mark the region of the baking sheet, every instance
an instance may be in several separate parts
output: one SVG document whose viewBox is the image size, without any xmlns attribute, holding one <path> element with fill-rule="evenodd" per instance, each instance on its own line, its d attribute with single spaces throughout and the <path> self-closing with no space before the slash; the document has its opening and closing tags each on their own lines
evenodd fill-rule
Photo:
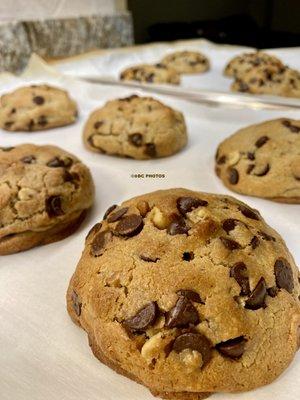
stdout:
<svg viewBox="0 0 300 400">
<path fill-rule="evenodd" d="M 149 400 L 154 399 L 147 389 L 117 374 L 99 362 L 90 351 L 85 333 L 71 322 L 65 310 L 65 292 L 82 250 L 86 233 L 95 222 L 102 218 L 104 212 L 111 204 L 118 203 L 135 195 L 154 190 L 181 186 L 204 191 L 231 194 L 214 174 L 214 155 L 217 144 L 227 136 L 242 126 L 281 116 L 300 118 L 299 112 L 284 112 L 243 110 L 231 110 L 207 107 L 162 96 L 154 96 L 173 107 L 180 109 L 185 114 L 189 135 L 189 144 L 182 152 L 169 158 L 145 161 L 118 158 L 91 153 L 83 148 L 81 136 L 83 125 L 89 113 L 109 99 L 131 95 L 132 91 L 124 88 L 95 85 L 59 75 L 34 57 L 29 68 L 23 77 L 16 78 L 8 74 L 0 76 L 0 94 L 24 84 L 45 82 L 66 88 L 78 103 L 80 112 L 79 121 L 74 125 L 42 132 L 28 133 L 11 133 L 0 131 L 0 146 L 7 146 L 27 142 L 58 145 L 80 157 L 90 167 L 96 186 L 96 201 L 92 212 L 77 233 L 62 241 L 18 254 L 0 257 L 0 400 Z M 299 237 L 300 233 L 299 214 L 300 206 L 274 203 L 241 195 L 234 195 L 260 211 L 266 221 L 284 237 L 298 264 L 300 260 Z M 216 394 L 211 398 L 218 400 L 274 400 L 298 400 L 300 388 L 300 355 L 299 352 L 291 366 L 271 385 L 244 394 Z M 137 173 L 162 173 L 166 178 L 151 178 L 137 179 L 130 176 Z M 144 94 L 135 89 L 134 93 Z"/>
<path fill-rule="evenodd" d="M 160 61 L 163 56 L 174 51 L 183 50 L 191 50 L 200 51 L 207 55 L 211 63 L 211 69 L 205 73 L 192 75 L 181 75 L 181 86 L 187 88 L 212 90 L 229 92 L 232 79 L 223 76 L 223 70 L 228 61 L 235 56 L 247 51 L 254 51 L 253 48 L 239 46 L 223 45 L 216 44 L 204 39 L 153 44 L 121 49 L 114 49 L 101 51 L 97 51 L 84 55 L 56 62 L 55 66 L 60 72 L 76 76 L 82 76 L 90 74 L 110 78 L 118 79 L 121 71 L 130 66 L 143 63 L 156 63 Z M 267 49 L 268 53 L 272 54 L 281 58 L 283 62 L 293 68 L 300 70 L 300 47 L 295 48 L 273 49 Z"/>
</svg>

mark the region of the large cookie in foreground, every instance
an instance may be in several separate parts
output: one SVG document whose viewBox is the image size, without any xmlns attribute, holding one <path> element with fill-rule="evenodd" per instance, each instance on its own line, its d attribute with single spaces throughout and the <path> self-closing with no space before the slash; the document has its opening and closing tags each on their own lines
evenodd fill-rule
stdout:
<svg viewBox="0 0 300 400">
<path fill-rule="evenodd" d="M 247 127 L 240 130 L 225 140 L 219 145 L 216 156 L 216 173 L 227 187 L 232 190 L 246 195 L 255 196 L 286 203 L 300 203 L 300 120 L 295 120 L 282 118 L 265 122 Z"/>
<path fill-rule="evenodd" d="M 90 116 L 84 128 L 84 143 L 89 150 L 96 152 L 138 159 L 146 159 L 170 156 L 183 148 L 187 142 L 187 135 L 185 122 L 182 113 L 173 109 L 150 97 L 141 97 L 134 95 L 126 98 L 113 100 L 108 102 L 101 108 L 94 111 Z"/>
<path fill-rule="evenodd" d="M 176 85 L 180 83 L 180 76 L 176 70 L 165 65 L 161 63 L 152 65 L 150 64 L 142 64 L 130 67 L 121 72 L 120 77 L 121 80 L 130 81 L 136 81 L 144 83 L 166 84 L 176 84 Z"/>
<path fill-rule="evenodd" d="M 146 194 L 127 201 L 120 206 L 112 206 L 105 214 L 104 219 L 94 226 L 87 237 L 84 251 L 70 283 L 67 295 L 68 312 L 73 320 L 87 332 L 92 350 L 101 361 L 118 372 L 148 387 L 154 394 L 165 398 L 198 400 L 213 392 L 228 392 L 245 391 L 270 383 L 286 369 L 298 348 L 300 317 L 298 270 L 281 237 L 266 224 L 258 212 L 231 197 L 190 191 L 183 189 L 170 189 Z"/>
<path fill-rule="evenodd" d="M 10 93 L 2 95 L 0 102 L 0 128 L 10 131 L 37 131 L 71 124 L 75 122 L 77 118 L 77 105 L 69 96 L 67 92 L 59 88 L 47 85 L 33 85 L 19 88 Z"/>
<path fill-rule="evenodd" d="M 92 206 L 94 195 L 94 188 L 91 175 L 87 167 L 71 154 L 55 146 L 38 146 L 30 144 L 26 144 L 11 148 L 0 148 L 0 255 L 9 254 L 29 249 L 35 246 L 53 242 L 63 239 L 75 231 L 83 220 L 87 211 Z"/>
</svg>

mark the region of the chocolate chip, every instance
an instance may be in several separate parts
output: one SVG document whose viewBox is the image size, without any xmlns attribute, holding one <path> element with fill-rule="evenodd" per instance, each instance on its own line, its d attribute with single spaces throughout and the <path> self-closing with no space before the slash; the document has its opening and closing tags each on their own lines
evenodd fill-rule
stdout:
<svg viewBox="0 0 300 400">
<path fill-rule="evenodd" d="M 247 174 L 251 174 L 251 173 L 255 166 L 255 164 L 249 164 L 247 167 L 246 172 Z"/>
<path fill-rule="evenodd" d="M 220 239 L 223 244 L 227 249 L 232 250 L 236 250 L 241 248 L 240 244 L 233 240 L 225 237 L 220 237 Z"/>
<path fill-rule="evenodd" d="M 260 242 L 258 237 L 257 236 L 253 236 L 252 240 L 251 238 L 250 246 L 251 246 L 253 250 L 259 246 Z"/>
<path fill-rule="evenodd" d="M 9 129 L 13 124 L 15 122 L 11 121 L 7 121 L 7 123 L 6 121 L 4 125 L 5 127 L 5 128 Z"/>
<path fill-rule="evenodd" d="M 185 296 L 180 296 L 175 305 L 170 311 L 166 313 L 166 320 L 165 325 L 167 328 L 182 327 L 189 326 L 187 325 L 191 324 L 197 325 L 200 321 L 199 316 L 197 310 L 193 305 L 188 298 L 184 297 Z"/>
<path fill-rule="evenodd" d="M 120 101 L 129 102 L 133 100 L 134 99 L 138 98 L 140 96 L 136 95 L 132 95 L 121 99 L 118 100 Z"/>
<path fill-rule="evenodd" d="M 79 297 L 75 291 L 73 291 L 71 297 L 72 302 L 72 306 L 77 316 L 80 316 L 81 314 L 82 304 Z"/>
<path fill-rule="evenodd" d="M 217 164 L 220 165 L 225 163 L 226 161 L 226 156 L 224 155 L 220 157 L 217 159 Z"/>
<path fill-rule="evenodd" d="M 47 198 L 45 204 L 46 211 L 49 217 L 53 217 L 63 215 L 64 213 L 62 209 L 61 202 L 61 197 L 59 196 L 55 196 L 55 195 Z"/>
<path fill-rule="evenodd" d="M 150 157 L 156 157 L 157 153 L 156 152 L 156 147 L 154 143 L 148 143 L 145 145 L 144 154 L 149 156 Z"/>
<path fill-rule="evenodd" d="M 182 256 L 182 259 L 185 261 L 190 261 L 194 259 L 194 253 L 192 252 L 184 252 Z"/>
<path fill-rule="evenodd" d="M 94 143 L 93 138 L 95 135 L 90 135 L 92 136 L 89 136 L 87 140 L 91 147 L 95 147 Z"/>
<path fill-rule="evenodd" d="M 292 293 L 294 288 L 293 275 L 293 273 L 290 265 L 287 260 L 283 258 L 278 258 L 280 259 L 277 259 L 274 265 L 274 270 L 277 288 L 281 288 L 286 290 L 290 293 Z"/>
<path fill-rule="evenodd" d="M 31 164 L 36 163 L 36 157 L 32 155 L 28 155 L 30 156 L 25 156 L 22 158 L 21 159 L 22 162 L 27 164 Z"/>
<path fill-rule="evenodd" d="M 41 126 L 46 126 L 48 122 L 47 117 L 45 115 L 41 115 L 38 120 L 38 124 Z"/>
<path fill-rule="evenodd" d="M 113 205 L 109 207 L 106 211 L 103 217 L 103 220 L 105 220 L 112 211 L 116 208 L 117 208 L 117 205 Z"/>
<path fill-rule="evenodd" d="M 115 228 L 115 233 L 122 236 L 126 236 L 130 237 L 139 234 L 142 229 L 143 229 L 144 223 L 142 217 L 139 215 L 133 214 L 129 214 L 131 215 L 126 216 L 120 220 Z"/>
<path fill-rule="evenodd" d="M 237 224 L 237 220 L 233 219 L 227 219 L 223 221 L 222 226 L 224 230 L 225 230 L 227 234 L 231 231 L 234 230 Z"/>
<path fill-rule="evenodd" d="M 153 80 L 155 76 L 155 74 L 153 73 L 149 73 L 146 77 L 146 81 L 149 82 L 153 82 Z"/>
<path fill-rule="evenodd" d="M 230 183 L 233 185 L 237 184 L 239 180 L 239 174 L 237 170 L 238 169 L 232 168 L 230 168 L 228 172 L 229 172 L 228 178 Z"/>
<path fill-rule="evenodd" d="M 78 174 L 76 173 L 72 173 L 72 175 L 69 171 L 65 170 L 63 172 L 63 178 L 64 182 L 73 182 L 75 180 L 80 180 L 80 178 Z"/>
<path fill-rule="evenodd" d="M 250 219 L 259 220 L 260 220 L 259 216 L 251 209 L 243 205 L 239 205 L 238 208 L 241 213 L 246 217 Z"/>
<path fill-rule="evenodd" d="M 65 165 L 64 161 L 58 158 L 59 157 L 55 157 L 49 161 L 46 165 L 49 167 L 56 168 L 60 167 L 64 167 Z"/>
<path fill-rule="evenodd" d="M 189 228 L 186 224 L 184 219 L 182 218 L 177 218 L 175 221 L 171 222 L 169 226 L 167 228 L 167 232 L 169 235 L 186 234 L 188 233 Z"/>
<path fill-rule="evenodd" d="M 108 224 L 109 223 L 113 223 L 117 221 L 123 217 L 123 215 L 125 215 L 128 210 L 128 207 L 123 207 L 125 208 L 122 208 L 113 213 L 110 213 L 110 214 L 107 219 Z"/>
<path fill-rule="evenodd" d="M 279 289 L 275 286 L 268 288 L 267 291 L 268 295 L 273 298 L 276 297 L 277 293 L 278 295 Z"/>
<path fill-rule="evenodd" d="M 247 154 L 247 158 L 250 160 L 254 160 L 255 158 L 255 154 L 252 152 L 248 152 Z"/>
<path fill-rule="evenodd" d="M 265 165 L 261 167 L 259 171 L 253 173 L 253 175 L 257 176 L 259 177 L 264 176 L 268 173 L 270 169 L 270 165 L 268 163 L 266 164 Z"/>
<path fill-rule="evenodd" d="M 239 81 L 239 91 L 242 92 L 247 92 L 249 90 L 249 86 L 245 83 L 241 81 Z"/>
<path fill-rule="evenodd" d="M 246 265 L 242 262 L 236 262 L 230 269 L 230 277 L 234 278 L 241 288 L 241 290 L 240 294 L 243 295 L 249 295 L 250 293 L 250 289 L 249 282 L 248 273 Z"/>
<path fill-rule="evenodd" d="M 89 231 L 86 237 L 86 239 L 91 235 L 96 233 L 101 229 L 102 225 L 101 223 L 96 223 Z"/>
<path fill-rule="evenodd" d="M 95 257 L 101 256 L 104 253 L 105 249 L 112 238 L 112 234 L 109 230 L 97 233 L 93 240 L 91 244 L 90 254 Z"/>
<path fill-rule="evenodd" d="M 152 262 L 156 263 L 159 259 L 159 257 L 144 255 L 145 254 L 141 254 L 140 256 L 140 260 L 141 259 L 146 262 Z"/>
<path fill-rule="evenodd" d="M 154 302 L 150 302 L 137 312 L 134 316 L 127 319 L 123 321 L 123 325 L 132 331 L 142 331 L 146 330 L 149 326 L 153 325 L 158 314 L 158 308 L 156 303 Z"/>
<path fill-rule="evenodd" d="M 98 129 L 103 125 L 104 121 L 96 121 L 94 124 L 94 129 Z"/>
<path fill-rule="evenodd" d="M 33 128 L 35 124 L 33 119 L 30 119 L 30 120 L 27 126 L 29 131 L 31 131 Z"/>
<path fill-rule="evenodd" d="M 252 292 L 251 293 L 250 297 L 246 300 L 245 304 L 245 308 L 253 310 L 256 310 L 260 308 L 265 306 L 265 298 L 267 294 L 267 291 L 265 279 L 262 276 L 258 282 L 256 286 Z"/>
<path fill-rule="evenodd" d="M 230 339 L 224 342 L 219 342 L 221 343 L 216 344 L 216 348 L 223 356 L 228 357 L 234 359 L 240 358 L 243 354 L 245 349 L 245 347 L 247 340 L 242 336 L 240 336 L 233 339 Z"/>
<path fill-rule="evenodd" d="M 275 243 L 276 239 L 272 236 L 270 235 L 265 232 L 261 231 L 258 232 L 259 234 L 263 239 L 263 240 L 270 241 L 274 241 Z"/>
<path fill-rule="evenodd" d="M 141 147 L 143 143 L 143 136 L 139 133 L 133 133 L 135 134 L 130 134 L 128 137 L 129 142 L 136 147 Z"/>
<path fill-rule="evenodd" d="M 177 353 L 179 353 L 186 349 L 194 350 L 198 352 L 202 355 L 203 367 L 210 361 L 212 354 L 212 346 L 210 341 L 203 335 L 199 333 L 184 333 L 176 338 L 173 345 L 173 350 Z"/>
<path fill-rule="evenodd" d="M 10 112 L 12 114 L 16 113 L 16 108 L 12 108 Z"/>
<path fill-rule="evenodd" d="M 38 105 L 40 105 L 44 104 L 45 100 L 44 97 L 40 96 L 36 96 L 34 97 L 33 98 L 33 102 Z"/>
<path fill-rule="evenodd" d="M 295 133 L 299 133 L 300 131 L 300 127 L 293 125 L 292 124 L 289 120 L 286 120 L 282 121 L 282 124 L 286 127 L 292 132 Z"/>
<path fill-rule="evenodd" d="M 205 200 L 200 199 L 191 197 L 181 197 L 177 199 L 177 208 L 182 215 L 184 215 L 201 206 L 207 206 L 208 204 L 209 203 Z"/>
<path fill-rule="evenodd" d="M 265 136 L 260 137 L 255 143 L 255 146 L 258 148 L 262 147 L 269 139 L 269 137 Z"/>
<path fill-rule="evenodd" d="M 164 69 L 167 67 L 165 65 L 161 63 L 158 63 L 154 65 L 158 68 L 162 68 Z"/>
<path fill-rule="evenodd" d="M 204 304 L 200 296 L 197 292 L 187 289 L 181 289 L 176 292 L 177 295 L 185 297 L 192 302 L 194 302 Z"/>
</svg>

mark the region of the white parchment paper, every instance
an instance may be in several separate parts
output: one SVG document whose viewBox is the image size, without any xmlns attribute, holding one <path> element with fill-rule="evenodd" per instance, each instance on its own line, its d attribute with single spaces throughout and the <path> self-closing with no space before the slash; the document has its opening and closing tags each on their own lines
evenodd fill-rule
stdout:
<svg viewBox="0 0 300 400">
<path fill-rule="evenodd" d="M 71 322 L 65 310 L 65 292 L 82 250 L 86 233 L 95 222 L 101 219 L 108 206 L 139 194 L 162 188 L 182 187 L 211 192 L 231 194 L 214 175 L 214 155 L 217 144 L 228 135 L 246 125 L 281 116 L 300 118 L 300 113 L 210 108 L 162 96 L 154 96 L 183 112 L 188 126 L 189 138 L 188 146 L 178 154 L 168 158 L 148 161 L 124 159 L 90 153 L 82 145 L 82 129 L 85 121 L 92 110 L 103 105 L 109 99 L 131 95 L 132 91 L 124 88 L 96 85 L 61 76 L 34 59 L 24 76 L 17 78 L 7 74 L 0 76 L 0 94 L 25 84 L 45 82 L 65 88 L 78 103 L 80 113 L 79 122 L 70 126 L 37 133 L 11 133 L 0 131 L 0 146 L 15 145 L 26 142 L 58 145 L 80 157 L 90 167 L 96 186 L 96 201 L 92 212 L 77 233 L 62 241 L 18 254 L 0 257 L 0 400 L 149 400 L 153 398 L 147 389 L 117 374 L 99 362 L 90 351 L 85 333 Z M 299 237 L 300 233 L 300 206 L 280 204 L 240 195 L 234 195 L 253 207 L 259 209 L 267 222 L 283 236 L 298 265 L 300 261 Z M 288 369 L 271 385 L 244 394 L 216 394 L 211 399 L 228 400 L 298 400 L 300 391 L 300 355 L 298 354 Z M 166 178 L 154 179 L 135 179 L 130 176 L 136 173 L 162 173 Z M 135 90 L 136 94 L 144 94 Z"/>
</svg>

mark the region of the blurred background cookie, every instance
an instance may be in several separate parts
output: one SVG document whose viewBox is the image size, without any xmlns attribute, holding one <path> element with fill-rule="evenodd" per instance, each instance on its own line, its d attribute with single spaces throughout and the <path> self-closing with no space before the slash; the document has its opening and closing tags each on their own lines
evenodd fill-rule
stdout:
<svg viewBox="0 0 300 400">
<path fill-rule="evenodd" d="M 180 74 L 188 74 L 201 73 L 205 72 L 210 68 L 210 64 L 208 58 L 203 54 L 199 52 L 193 51 L 179 51 L 166 55 L 161 61 L 161 63 L 175 70 Z"/>
<path fill-rule="evenodd" d="M 274 66 L 277 68 L 281 68 L 285 66 L 278 58 L 274 56 L 261 51 L 257 51 L 259 52 L 244 53 L 235 57 L 229 61 L 224 70 L 224 75 L 230 77 L 237 77 L 242 76 L 246 73 L 256 68 L 257 67 L 261 67 Z"/>
<path fill-rule="evenodd" d="M 268 66 L 256 68 L 237 76 L 231 86 L 231 90 L 241 92 L 255 94 L 262 94 L 275 95 L 279 96 L 300 98 L 300 73 L 296 70 L 286 67 L 282 67 L 278 68 L 273 65 L 268 65 Z"/>
<path fill-rule="evenodd" d="M 59 88 L 43 84 L 44 85 L 33 85 L 19 88 L 9 93 L 2 95 L 0 101 L 0 128 L 10 131 L 37 131 L 71 124 L 76 121 L 78 112 L 76 103 L 71 99 L 66 91 Z"/>
<path fill-rule="evenodd" d="M 120 77 L 121 80 L 131 80 L 140 82 L 153 83 L 163 83 L 176 84 L 176 85 L 180 83 L 180 75 L 173 69 L 166 66 L 161 63 L 152 65 L 150 64 L 143 64 L 135 66 L 130 67 L 121 72 Z"/>
<path fill-rule="evenodd" d="M 58 241 L 72 234 L 78 227 L 85 217 L 87 210 L 92 206 L 94 195 L 94 187 L 91 175 L 87 167 L 73 155 L 55 146 L 38 146 L 31 144 L 25 144 L 10 148 L 0 148 L 0 255 L 9 254 L 29 249 L 35 246 Z"/>
</svg>

